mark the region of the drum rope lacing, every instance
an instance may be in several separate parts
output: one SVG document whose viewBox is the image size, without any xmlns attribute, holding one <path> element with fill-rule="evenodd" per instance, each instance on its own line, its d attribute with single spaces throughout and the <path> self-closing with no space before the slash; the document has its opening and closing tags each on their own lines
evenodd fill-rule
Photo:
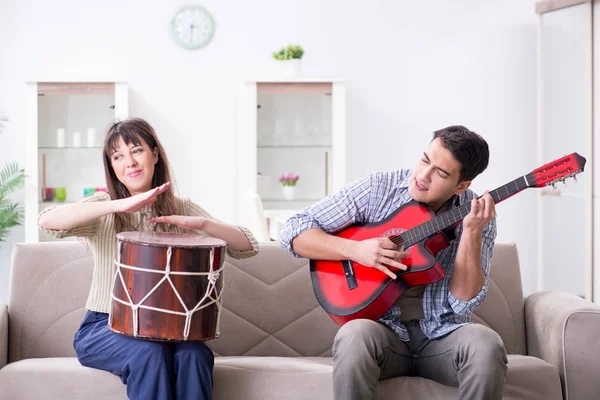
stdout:
<svg viewBox="0 0 600 400">
<path fill-rule="evenodd" d="M 221 291 L 213 298 L 213 292 L 217 292 L 216 288 L 216 284 L 222 272 L 223 265 L 217 270 L 213 270 L 214 253 L 214 249 L 211 249 L 209 259 L 211 269 L 207 272 L 189 272 L 171 271 L 171 260 L 172 248 L 168 246 L 167 253 L 167 260 L 165 270 L 156 270 L 137 267 L 124 264 L 120 262 L 122 243 L 120 241 L 117 249 L 117 257 L 115 263 L 117 267 L 113 285 L 115 285 L 118 277 L 128 299 L 128 302 L 118 298 L 114 295 L 114 286 L 112 291 L 111 298 L 116 301 L 131 307 L 133 314 L 133 325 L 134 337 L 138 337 L 139 329 L 138 325 L 139 321 L 138 312 L 139 308 L 185 316 L 186 320 L 184 330 L 184 341 L 188 338 L 191 325 L 191 319 L 193 314 L 198 311 L 213 304 L 217 305 L 217 314 L 220 315 L 221 307 Z M 207 276 L 208 284 L 206 291 L 203 297 L 192 310 L 188 309 L 177 289 L 170 278 L 170 275 Z M 123 268 L 135 271 L 140 271 L 164 275 L 162 279 L 137 303 L 134 303 L 126 286 L 121 270 Z M 169 282 L 185 312 L 171 310 L 144 305 L 143 304 L 161 285 L 165 280 Z M 208 299 L 211 299 L 206 304 L 202 304 Z M 218 321 L 217 323 L 217 332 L 218 330 Z"/>
</svg>

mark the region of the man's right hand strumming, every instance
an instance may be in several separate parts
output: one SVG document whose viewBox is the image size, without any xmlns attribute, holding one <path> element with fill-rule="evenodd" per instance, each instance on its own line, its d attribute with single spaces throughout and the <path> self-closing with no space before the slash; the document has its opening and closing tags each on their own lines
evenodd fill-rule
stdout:
<svg viewBox="0 0 600 400">
<path fill-rule="evenodd" d="M 356 242 L 353 247 L 351 255 L 351 260 L 366 266 L 375 268 L 385 273 L 393 279 L 397 278 L 396 274 L 388 267 L 393 267 L 402 270 L 406 270 L 407 266 L 398 261 L 408 256 L 408 251 L 397 251 L 397 245 L 393 243 L 388 237 L 384 238 L 374 238 Z"/>
</svg>

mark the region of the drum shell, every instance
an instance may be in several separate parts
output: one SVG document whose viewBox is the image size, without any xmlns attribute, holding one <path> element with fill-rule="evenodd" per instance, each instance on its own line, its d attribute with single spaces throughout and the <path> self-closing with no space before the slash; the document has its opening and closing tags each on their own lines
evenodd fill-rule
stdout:
<svg viewBox="0 0 600 400">
<path fill-rule="evenodd" d="M 122 265 L 145 269 L 141 271 L 121 267 L 122 282 L 119 274 L 114 275 L 113 296 L 127 303 L 129 299 L 123 288 L 125 286 L 133 303 L 137 304 L 147 296 L 141 305 L 184 313 L 186 313 L 177 294 L 165 276 L 169 277 L 188 310 L 192 310 L 206 294 L 209 280 L 207 275 L 186 275 L 177 273 L 209 273 L 212 259 L 212 271 L 220 271 L 212 295 L 214 299 L 223 289 L 223 274 L 222 267 L 224 262 L 226 247 L 195 247 L 159 246 L 118 240 L 120 259 L 118 260 Z M 111 303 L 111 312 L 109 320 L 109 328 L 113 331 L 126 335 L 150 340 L 181 341 L 207 340 L 216 338 L 220 335 L 218 331 L 220 308 L 220 300 L 192 313 L 188 337 L 184 336 L 186 316 L 139 307 L 137 313 L 138 324 L 136 335 L 133 308 L 113 299 Z M 169 247 L 171 249 L 170 266 L 170 274 L 166 274 Z M 212 301 L 208 297 L 202 304 Z M 152 290 L 161 281 L 160 285 Z"/>
</svg>

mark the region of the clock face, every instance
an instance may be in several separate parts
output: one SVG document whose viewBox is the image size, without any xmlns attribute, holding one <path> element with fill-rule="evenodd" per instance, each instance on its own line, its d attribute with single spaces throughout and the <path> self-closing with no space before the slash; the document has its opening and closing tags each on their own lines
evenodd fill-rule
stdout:
<svg viewBox="0 0 600 400">
<path fill-rule="evenodd" d="M 171 33 L 175 41 L 181 46 L 188 49 L 197 49 L 203 47 L 209 43 L 214 33 L 215 29 L 213 18 L 205 9 L 199 6 L 187 6 L 177 11 L 171 22 Z"/>
</svg>

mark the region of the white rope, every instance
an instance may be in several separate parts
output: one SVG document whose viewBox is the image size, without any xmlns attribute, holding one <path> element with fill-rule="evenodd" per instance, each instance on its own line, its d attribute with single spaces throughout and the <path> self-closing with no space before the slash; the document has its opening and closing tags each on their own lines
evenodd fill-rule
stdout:
<svg viewBox="0 0 600 400">
<path fill-rule="evenodd" d="M 210 249 L 209 258 L 209 262 L 210 268 L 208 272 L 187 272 L 171 271 L 171 262 L 172 248 L 168 246 L 167 253 L 167 263 L 164 271 L 137 267 L 124 264 L 120 262 L 122 242 L 119 242 L 116 262 L 116 272 L 111 296 L 112 300 L 131 307 L 133 314 L 133 321 L 134 337 L 137 337 L 139 333 L 139 308 L 172 314 L 186 316 L 183 335 L 186 341 L 188 338 L 191 326 L 191 321 L 193 314 L 213 304 L 216 304 L 217 310 L 217 334 L 219 330 L 221 306 L 221 299 L 222 291 L 217 291 L 216 286 L 222 270 L 223 266 L 216 270 L 213 269 L 214 256 L 214 249 Z M 205 292 L 202 298 L 190 312 L 170 277 L 170 275 L 203 276 L 207 276 L 208 284 Z M 130 270 L 161 274 L 165 276 L 137 303 L 134 303 L 127 289 L 122 273 L 122 268 Z M 182 312 L 144 305 L 143 304 L 158 288 L 166 279 L 172 288 L 185 312 Z M 117 298 L 114 293 L 114 286 L 117 280 L 118 277 L 127 296 L 128 301 Z M 217 297 L 212 297 L 214 291 L 217 293 Z M 207 299 L 211 300 L 205 303 Z"/>
</svg>

